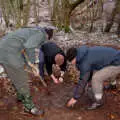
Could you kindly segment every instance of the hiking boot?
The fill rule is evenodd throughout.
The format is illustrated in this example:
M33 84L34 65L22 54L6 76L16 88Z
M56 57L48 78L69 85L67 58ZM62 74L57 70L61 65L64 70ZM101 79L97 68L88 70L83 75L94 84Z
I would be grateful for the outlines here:
M30 112L31 114L41 116L41 117L44 116L44 111L43 110L39 110L39 109L35 107L31 109Z
M92 105L87 108L89 110L94 110L102 106L103 104L101 100L98 101L94 102L93 101Z
M35 107L33 108L30 110L29 111L26 107L25 110L25 112L27 112L33 115L39 116L43 117L44 115L44 111L43 110L39 110L39 109Z

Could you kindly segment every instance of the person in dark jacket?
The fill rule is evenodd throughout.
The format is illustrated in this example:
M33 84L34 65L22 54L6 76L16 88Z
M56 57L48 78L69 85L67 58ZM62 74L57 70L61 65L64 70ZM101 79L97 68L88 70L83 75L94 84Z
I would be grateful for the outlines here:
M43 111L38 109L33 102L31 97L30 92L28 81L29 80L28 75L26 71L24 71L24 65L28 63L28 62L22 51L26 51L25 52L30 62L33 64L35 63L35 49L37 48L39 49L44 42L45 42L52 37L52 32L53 30L49 28L31 27L29 28L21 28L4 36L0 41L0 64L1 64L5 67L6 71L17 91L17 94L18 100L22 101L26 110L32 114L37 115L42 115L43 113Z
M46 67L46 69L49 76L51 76L52 80L53 78L54 83L59 83L61 81L63 80L59 80L62 78L57 79L59 78L56 78L54 74L53 75L52 66L53 64L58 65L56 66L60 67L61 71L65 71L66 67L66 62L65 55L62 49L53 42L48 42L44 44L43 44L40 49L39 54L39 66L40 74L42 77L43 79L44 75L44 64Z
M73 98L70 99L67 104L68 107L74 106L74 105L77 101L83 94L85 90L85 88L89 81L91 81L92 86L92 90L94 97L95 101L93 102L91 106L88 107L88 109L95 109L103 105L103 99L102 101L103 93L103 82L109 78L110 77L116 76L119 72L120 74L120 50L117 50L113 48L109 47L96 46L92 47L84 46L79 47L81 48L70 48L67 52L66 56L67 60L73 64L77 65L76 66L80 72L80 78L76 87L75 88Z

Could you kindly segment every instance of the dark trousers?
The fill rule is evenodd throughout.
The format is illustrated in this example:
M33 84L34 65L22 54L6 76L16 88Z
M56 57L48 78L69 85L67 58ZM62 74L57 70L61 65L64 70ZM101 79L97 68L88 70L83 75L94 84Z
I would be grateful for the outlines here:
M44 59L44 54L40 48L39 53L39 67L40 75L43 79L44 75L44 62L45 64Z

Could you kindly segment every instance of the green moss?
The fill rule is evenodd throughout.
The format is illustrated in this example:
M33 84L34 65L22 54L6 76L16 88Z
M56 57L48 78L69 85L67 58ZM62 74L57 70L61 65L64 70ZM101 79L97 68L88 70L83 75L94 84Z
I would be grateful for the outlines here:
M66 33L70 32L70 30L69 26L65 26L64 29L64 30Z

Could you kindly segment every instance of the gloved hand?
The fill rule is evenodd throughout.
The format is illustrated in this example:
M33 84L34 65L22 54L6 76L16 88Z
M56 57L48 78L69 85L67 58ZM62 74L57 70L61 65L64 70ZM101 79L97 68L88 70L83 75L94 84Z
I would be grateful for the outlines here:
M59 83L59 81L52 73L51 77L54 83L57 84Z

